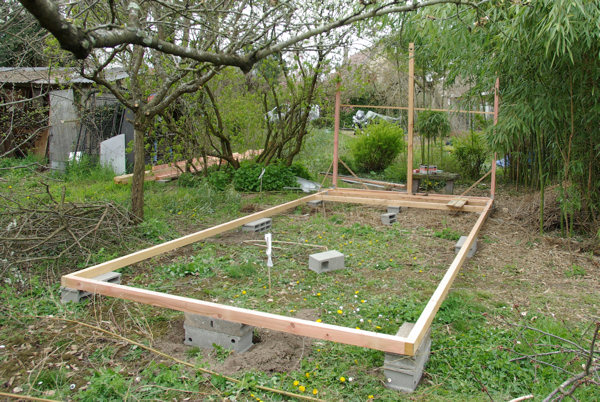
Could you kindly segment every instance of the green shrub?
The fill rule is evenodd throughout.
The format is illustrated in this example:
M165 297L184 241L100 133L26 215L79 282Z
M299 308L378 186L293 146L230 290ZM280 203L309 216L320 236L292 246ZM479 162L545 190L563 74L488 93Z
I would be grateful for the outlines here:
M382 121L370 125L365 129L351 145L351 152L355 161L361 170L369 172L372 171L381 171L388 167L404 147L403 134L403 130L398 126L388 122Z
M308 180L312 180L312 178L307 168L300 162L294 162L290 167L294 175Z
M384 174L383 172L385 181L393 182L398 183L402 183L406 181L407 173L407 167L406 163L393 163L385 169Z
M220 191L224 191L232 181L232 173L228 170L219 170L213 172L209 174L208 179L209 184L216 190Z
M454 147L454 151L453 155L458 162L462 172L465 177L471 179L477 179L481 177L483 168L489 156L488 148L482 135L477 132L472 132L464 138L457 138L453 141Z
M234 186L237 191L254 192L261 191L261 180L259 178L263 169L266 169L262 179L262 191L274 191L281 190L285 187L292 187L296 185L296 180L292 169L282 164L272 164L265 167L263 165L254 163L244 163L234 174L233 180Z
M202 177L196 174L194 174L189 172L185 172L180 175L177 181L177 185L180 187L185 187L189 188L196 187L202 182Z

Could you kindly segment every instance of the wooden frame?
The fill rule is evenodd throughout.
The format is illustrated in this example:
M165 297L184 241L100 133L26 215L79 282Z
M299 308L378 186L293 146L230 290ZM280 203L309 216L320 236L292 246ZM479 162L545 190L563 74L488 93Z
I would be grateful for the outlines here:
M479 213L479 217L467 239L431 298L410 334L406 337L402 337L314 322L301 319L230 306L127 286L98 281L93 278L104 273L110 272L207 238L239 227L246 223L262 218L272 216L313 200L318 200L387 206L400 206L444 210L456 210L446 204L453 198L449 195L436 195L412 194L375 190L345 189L332 189L314 194L207 229L66 275L62 277L62 285L66 287L176 310L193 313L299 335L380 350L387 352L405 355L413 355L429 327L463 263L470 248L490 211L493 200L485 197L463 197L466 201L462 211Z
M414 120L414 46L411 42L409 49L408 163L406 193L390 191L337 188L338 176L338 152L340 97L340 81L337 86L335 108L333 167L333 189L323 191L240 218L94 266L63 276L61 284L65 287L177 310L314 338L369 348L402 355L414 355L428 330L441 304L447 295L475 240L492 208L495 189L495 154L493 164L491 197L460 196L460 203L456 202L457 196L437 194L414 194L412 187L412 135ZM470 212L480 214L466 240L446 272L408 336L403 337L343 327L220 304L122 285L104 282L93 279L98 276L239 227L261 218L270 217L313 200L353 203L380 206L398 206L438 210ZM498 96L499 84L497 79L495 87L494 125L498 118Z

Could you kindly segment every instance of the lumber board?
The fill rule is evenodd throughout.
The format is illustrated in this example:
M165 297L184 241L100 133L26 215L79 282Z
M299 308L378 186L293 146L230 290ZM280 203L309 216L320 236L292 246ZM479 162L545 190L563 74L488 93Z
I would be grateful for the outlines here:
M466 204L467 200L463 199L454 199L450 201L449 201L447 205L453 208L458 208L456 209L464 208L462 207Z
M360 197L342 196L328 195L319 195L318 198L324 201L330 201L350 203L369 205L392 206L409 207L421 209L446 210L456 210L453 208L448 206L447 203L438 203L415 201L392 199L381 199ZM484 207L478 206L472 206L466 205L461 209L468 212L481 212Z
M327 195L334 195L382 199L399 200L408 200L432 203L447 203L452 200L458 198L454 195L433 195L409 194L402 192L395 192L375 190L342 189L327 190ZM489 198L482 199L466 197L462 197L468 205L472 205L484 207L489 199Z
M85 278L92 278L105 273L110 272L164 253L216 235L241 226L245 224L261 218L272 216L284 211L318 198L320 192L289 202L249 215L197 232L129 254L76 272L70 275L79 276Z
M413 193L413 182L412 178L413 166L413 142L414 120L414 47L414 43L410 42L409 45L409 54L408 77L408 98L407 129L408 133L407 152L407 176L406 187L409 194Z
M379 333L343 327L322 323L230 306L173 295L127 286L103 282L70 274L62 277L63 286L90 292L179 311L187 312L229 321L251 325L292 334L374 349L397 354L412 355L414 350L405 337Z
M415 324L408 337L410 341L414 346L416 351L430 326L439 308L446 297L451 287L453 282L461 268L473 243L477 237L479 232L490 212L494 201L490 200L481 213L478 219L469 234L465 242L461 248L444 276Z
M431 108L415 107L414 110L417 111L434 111L454 113L464 113L475 114L490 115L494 112L481 111L469 110L457 109L435 108ZM408 110L409 108L405 106L385 106L373 105L351 104L342 104L339 106L343 107L375 109L403 110Z

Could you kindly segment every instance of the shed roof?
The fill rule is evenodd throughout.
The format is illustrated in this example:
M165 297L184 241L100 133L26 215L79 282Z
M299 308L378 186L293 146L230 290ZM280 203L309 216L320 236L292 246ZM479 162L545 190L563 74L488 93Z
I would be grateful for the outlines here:
M8 83L18 85L30 84L39 85L55 85L78 84L91 84L94 82L81 76L78 69L72 68L27 67L0 67L0 84L4 84ZM129 75L121 68L112 68L104 70L105 79L111 82L125 78Z

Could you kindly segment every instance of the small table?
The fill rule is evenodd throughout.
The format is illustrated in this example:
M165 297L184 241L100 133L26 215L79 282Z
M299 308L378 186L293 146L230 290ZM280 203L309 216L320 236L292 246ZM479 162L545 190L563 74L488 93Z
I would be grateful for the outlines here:
M444 181L446 182L444 190L445 194L453 194L454 181L459 179L460 175L456 173L441 172L439 173L431 173L427 174L423 173L413 173L412 178L413 185L412 188L414 194L418 191L421 180L425 180Z

